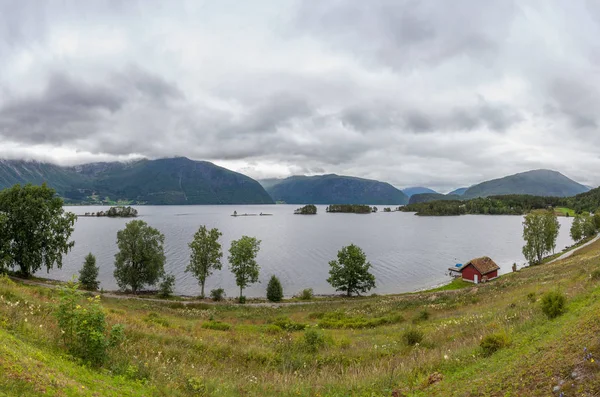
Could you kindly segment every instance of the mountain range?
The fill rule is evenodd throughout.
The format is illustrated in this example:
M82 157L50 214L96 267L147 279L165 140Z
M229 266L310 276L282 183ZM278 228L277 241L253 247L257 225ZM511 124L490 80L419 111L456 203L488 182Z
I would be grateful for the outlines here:
M274 200L292 204L360 204L383 205L403 205L408 203L408 196L401 191L388 183L373 180L332 174L315 176L293 176L278 181L268 180L262 182L267 191Z
M194 161L183 157L151 160L145 159L126 163L118 162L85 164L73 167L63 167L47 163L13 160L0 160L0 189L6 188L18 183L23 184L27 183L40 184L45 182L69 203L89 203L94 204L119 202L162 205L167 204L271 204L273 200L258 182L244 175L204 161Z
M375 180L333 174L314 176L293 176L283 179L265 179L258 182L249 177L205 161L196 161L183 157L152 160L145 159L131 162L114 162L92 163L68 167L43 162L16 160L0 160L0 190L18 183L49 184L67 203L80 204L109 204L116 203L141 204L269 204L275 201L293 204L350 204L399 205L440 200L459 200L496 195L523 194L542 196L568 197L589 191L589 187L580 184L555 171L547 170L534 170L487 181L443 195L425 187L413 187L400 190L388 183Z

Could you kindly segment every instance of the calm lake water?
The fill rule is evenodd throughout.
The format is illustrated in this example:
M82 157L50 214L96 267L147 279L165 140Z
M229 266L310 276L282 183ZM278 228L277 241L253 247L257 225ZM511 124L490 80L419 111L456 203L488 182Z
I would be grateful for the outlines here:
M316 294L334 293L327 281L330 262L342 246L354 243L362 248L373 266L372 271L376 278L377 288L372 291L381 294L413 291L448 282L447 268L479 256L490 255L501 267L501 272L510 272L513 261L522 266L525 261L522 255L522 216L493 216L471 215L455 217L417 217L411 213L393 212L362 215L352 214L327 214L324 206L318 206L318 216L292 215L297 205L238 206L137 206L140 218L165 234L166 270L176 275L176 293L195 296L200 292L196 279L184 272L189 258L188 244L200 225L217 228L222 232L223 268L207 280L207 292L215 288L223 287L228 296L235 296L239 291L229 270L227 259L230 242L244 235L256 237L262 241L258 261L261 267L260 282L244 290L247 297L264 296L268 280L273 274L279 277L283 285L285 295L292 295L306 288L313 288ZM38 276L67 280L81 268L85 256L89 251L96 255L100 269L99 278L103 289L112 290L118 288L113 277L117 231L123 228L128 219L116 219L79 217L72 237L76 246L65 258L62 269L38 272ZM559 218L561 226L557 244L557 251L573 243L569 236L571 218ZM78 214L109 209L96 206L92 207L67 207L68 211ZM231 217L234 209L239 213L270 213L274 216Z

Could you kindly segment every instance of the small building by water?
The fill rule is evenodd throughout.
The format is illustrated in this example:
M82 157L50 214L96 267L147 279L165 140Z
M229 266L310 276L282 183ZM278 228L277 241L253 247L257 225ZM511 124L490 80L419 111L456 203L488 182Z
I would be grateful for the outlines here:
M476 284L494 279L498 277L498 271L500 268L491 258L484 256L485 257L475 258L463 265L452 268L449 269L451 273L461 277L466 281L472 282Z

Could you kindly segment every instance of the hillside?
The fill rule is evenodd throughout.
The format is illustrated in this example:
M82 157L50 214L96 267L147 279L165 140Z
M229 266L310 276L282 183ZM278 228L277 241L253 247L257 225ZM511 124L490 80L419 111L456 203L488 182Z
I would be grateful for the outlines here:
M273 200L278 201L283 201L290 204L343 204L402 205L408 203L408 198L403 192L389 184L379 181L346 176L340 176L333 174L318 176L293 176L285 179L267 189Z
M249 177L203 161L195 161L182 157L153 160L143 160L127 163L97 163L85 164L73 167L63 167L47 163L0 160L0 189L12 186L16 183L23 184L27 183L40 184L45 182L70 203L106 203L119 202L154 204L158 205L167 204L267 204L274 203L259 183Z
M429 188L423 187L411 187L403 189L402 188L402 192L406 194L409 198L417 194L437 194L437 192Z
M43 396L58 389L56 395L75 396L325 396L393 396L431 397L464 396L550 396L557 385L565 396L597 396L600 392L599 339L600 285L599 274L600 241L562 261L525 268L485 284L454 283L434 291L401 295L371 296L355 299L316 299L301 305L265 306L199 303L184 304L172 301L129 300L103 296L101 300L110 327L114 324L124 324L126 342L110 350L104 368L92 369L66 354L52 309L59 297L58 291L39 286L22 285L0 276L0 358L0 396ZM566 313L549 320L541 310L542 296L558 288L566 297ZM482 338L495 335L497 351L482 349ZM584 348L595 357L595 362L584 359Z
M409 204L413 204L430 202L437 201L443 201L460 200L461 196L457 195L453 195L449 194L447 195L436 193L424 193L422 194L416 194L410 197Z
M466 187L462 187L454 190L448 193L447 195L456 195L460 196L464 195L464 193L470 188Z
M585 186L580 184L570 179L558 172L549 170L534 170L504 177L480 183L467 189L463 195L464 200L470 198L512 194L542 196L565 197L573 196L590 190Z

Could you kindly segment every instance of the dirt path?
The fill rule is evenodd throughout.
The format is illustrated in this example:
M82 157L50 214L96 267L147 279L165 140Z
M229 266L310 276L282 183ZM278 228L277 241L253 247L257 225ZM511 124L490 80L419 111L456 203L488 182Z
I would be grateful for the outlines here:
M578 247L563 254L557 258L554 259L547 263L548 264L554 263L554 262L565 259L571 256L576 252L579 250L592 244L600 239L600 235L599 233L596 237L582 245Z

